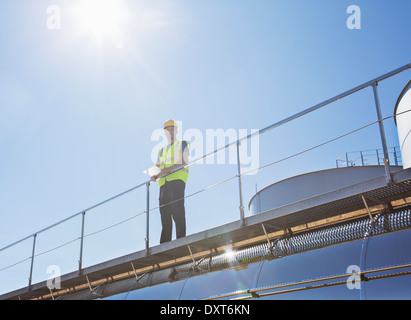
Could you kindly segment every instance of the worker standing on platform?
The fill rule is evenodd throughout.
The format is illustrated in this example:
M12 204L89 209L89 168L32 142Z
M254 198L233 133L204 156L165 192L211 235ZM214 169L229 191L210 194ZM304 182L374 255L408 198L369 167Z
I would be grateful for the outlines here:
M163 124L163 129L168 141L168 145L160 149L156 165L161 169L161 173L151 178L154 182L159 179L158 183L160 189L159 196L159 200L162 228L160 243L171 241L172 235L172 218L176 226L176 237L179 238L186 236L186 224L184 199L185 187L188 176L188 166L170 174L175 169L183 165L188 163L189 146L188 142L184 141L176 140L176 136L178 128L175 120L168 120Z

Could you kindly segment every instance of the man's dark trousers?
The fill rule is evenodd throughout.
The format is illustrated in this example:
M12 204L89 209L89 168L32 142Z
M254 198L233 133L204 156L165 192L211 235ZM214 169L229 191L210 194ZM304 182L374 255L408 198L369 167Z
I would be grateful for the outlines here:
M171 241L172 235L172 220L174 220L176 227L176 237L179 238L186 236L186 231L185 210L184 201L185 183L181 180L175 180L171 181L166 181L164 185L160 187L159 199L162 228L160 243Z

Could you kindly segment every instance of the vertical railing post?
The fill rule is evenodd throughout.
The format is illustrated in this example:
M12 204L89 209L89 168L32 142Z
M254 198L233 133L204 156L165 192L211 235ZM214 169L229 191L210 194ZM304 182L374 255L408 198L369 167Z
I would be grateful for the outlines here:
M86 212L84 211L82 214L82 219L81 232L80 245L80 249L79 262L78 260L79 268L78 270L79 276L82 272L82 266L83 250L84 238L84 234L85 216Z
M238 175L239 189L239 193L240 207L239 205L240 213L240 222L242 227L245 226L244 211L243 199L242 180L241 170L240 151L240 141L237 141L237 157Z
M386 175L386 179L387 183L391 183L392 181L389 163L388 151L387 146L385 134L380 105L377 86L379 85L376 81L373 85L373 89L376 108L379 123L380 135L383 149L384 159L383 158Z
M398 162L397 151L396 147L394 147L394 158L395 166L397 166L400 164Z
M149 181L146 185L146 224L146 236L145 240L146 246L146 253L148 254L150 253L149 240L149 210L150 212L149 203L150 184L150 182Z
M37 234L34 234L33 239L32 255L31 260L31 265L30 269L29 282L28 286L29 290L31 290L32 278L33 269L34 261L35 249Z

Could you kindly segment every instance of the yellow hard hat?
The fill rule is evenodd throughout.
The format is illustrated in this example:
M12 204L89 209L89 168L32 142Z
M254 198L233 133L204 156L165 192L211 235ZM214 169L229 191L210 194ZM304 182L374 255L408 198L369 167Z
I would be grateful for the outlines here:
M164 123L163 129L165 129L167 127L177 127L177 123L173 120L170 119L168 120Z

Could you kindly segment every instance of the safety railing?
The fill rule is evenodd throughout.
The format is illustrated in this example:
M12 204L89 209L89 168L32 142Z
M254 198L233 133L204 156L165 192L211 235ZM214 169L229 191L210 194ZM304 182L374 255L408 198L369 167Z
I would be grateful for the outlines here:
M377 86L379 82L394 76L406 70L411 68L411 63L410 63L347 91L340 94L273 124L228 144L196 159L173 170L170 174L185 167L193 165L229 148L236 147L237 157L237 175L221 182L221 184L230 180L237 179L238 183L239 218L241 227L245 227L245 223L242 176L247 173L242 171L240 149L241 143L272 130L294 120L326 106L336 101L351 95L368 87L372 87L378 120L372 124L378 123L379 125L383 157L382 161L385 167L385 170L387 183L391 182L391 177L389 163L389 155L385 135L383 121L386 120L382 118ZM146 214L146 225L145 248L148 255L150 252L150 212L154 208L150 209L150 189L151 179L132 188L74 214L58 222L36 232L6 246L0 249L0 254L6 250L14 246L27 240L32 240L32 247L30 261L30 266L28 288L31 289L33 271L36 252L36 242L39 235L47 231L71 220L77 217L81 217L81 226L79 229L79 235L80 244L79 248L78 273L81 274L83 270L83 250L85 234L85 216L97 208L107 204L112 201L132 192L138 189L145 188L146 198L146 210L141 213ZM259 167L263 168L278 162L278 161ZM304 152L314 149L310 148ZM336 141L333 139L328 142ZM303 153L302 151L296 155Z
M384 153L383 149L376 149L372 150L368 150L358 151L349 152L345 153L336 159L336 167L339 168L343 167L360 166L366 166L377 165L379 166L384 164ZM388 148L388 158L391 165L398 166L402 166L402 160L400 147L397 146Z

